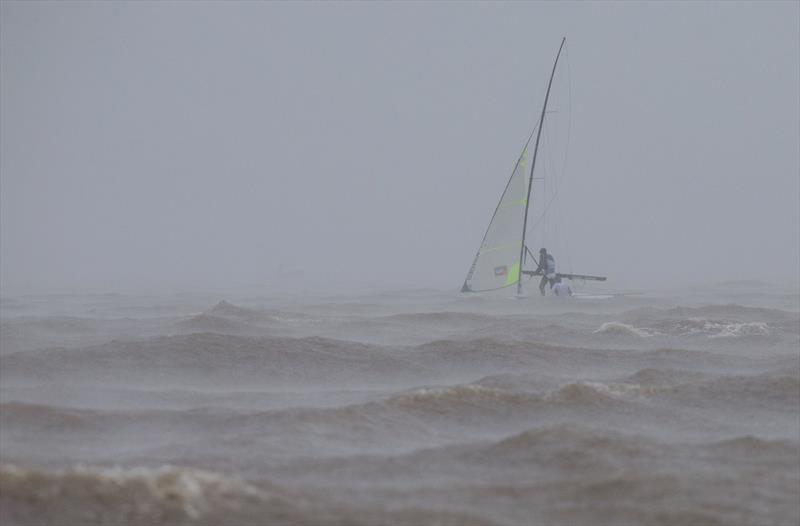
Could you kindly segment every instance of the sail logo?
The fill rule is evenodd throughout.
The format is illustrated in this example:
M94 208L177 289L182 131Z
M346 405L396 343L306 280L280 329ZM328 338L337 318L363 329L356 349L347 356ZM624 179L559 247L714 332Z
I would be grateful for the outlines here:
M495 277L507 276L507 266L499 266L494 268L494 273Z

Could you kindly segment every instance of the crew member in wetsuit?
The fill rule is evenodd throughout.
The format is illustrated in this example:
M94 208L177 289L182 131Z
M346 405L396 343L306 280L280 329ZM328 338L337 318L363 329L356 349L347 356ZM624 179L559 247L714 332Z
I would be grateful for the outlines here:
M545 285L549 282L551 290L556 281L556 266L554 257L550 254L548 254L546 248L541 248L539 252L540 256L537 269L535 270L534 274L542 276L539 286L539 288L541 295L545 296Z

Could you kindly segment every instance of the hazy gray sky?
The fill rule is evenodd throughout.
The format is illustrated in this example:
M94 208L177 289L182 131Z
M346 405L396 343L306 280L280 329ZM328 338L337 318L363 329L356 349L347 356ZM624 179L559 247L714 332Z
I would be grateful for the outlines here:
M798 2L562 3L277 3L3 2L0 41L0 276L3 293L79 290L193 289L274 282L280 268L305 270L297 288L318 284L460 287L511 169L541 105L549 71L562 34L569 48L561 71L570 73L571 82L558 85L570 95L572 124L567 168L558 200L565 219L558 234L567 239L572 270L610 275L609 288L754 278L797 281L800 252L800 12Z

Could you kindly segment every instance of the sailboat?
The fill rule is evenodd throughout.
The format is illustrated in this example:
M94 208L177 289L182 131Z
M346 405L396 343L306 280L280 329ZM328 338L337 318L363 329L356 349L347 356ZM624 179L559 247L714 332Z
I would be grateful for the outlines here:
M523 290L523 277L537 275L542 273L524 268L528 257L538 266L539 263L526 244L527 225L532 186L549 97L559 59L567 38L562 38L551 73L541 113L537 125L531 133L518 159L492 217L478 251L469 270L461 290L463 292L484 292L516 286L517 295L521 297ZM556 273L554 278L605 281L607 277L590 275ZM528 148L535 131L536 136L528 171Z

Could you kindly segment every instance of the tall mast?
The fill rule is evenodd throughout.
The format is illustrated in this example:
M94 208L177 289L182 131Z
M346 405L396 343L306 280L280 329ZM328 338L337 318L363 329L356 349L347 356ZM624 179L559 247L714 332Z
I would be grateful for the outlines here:
M532 160L525 204L525 210L522 237L522 241L520 250L519 267L520 271L519 278L517 285L517 294L521 294L522 288L522 268L525 251L525 240L529 205L534 171L543 124L550 92L558 60L566 39L563 37L555 60L549 81L539 122Z

